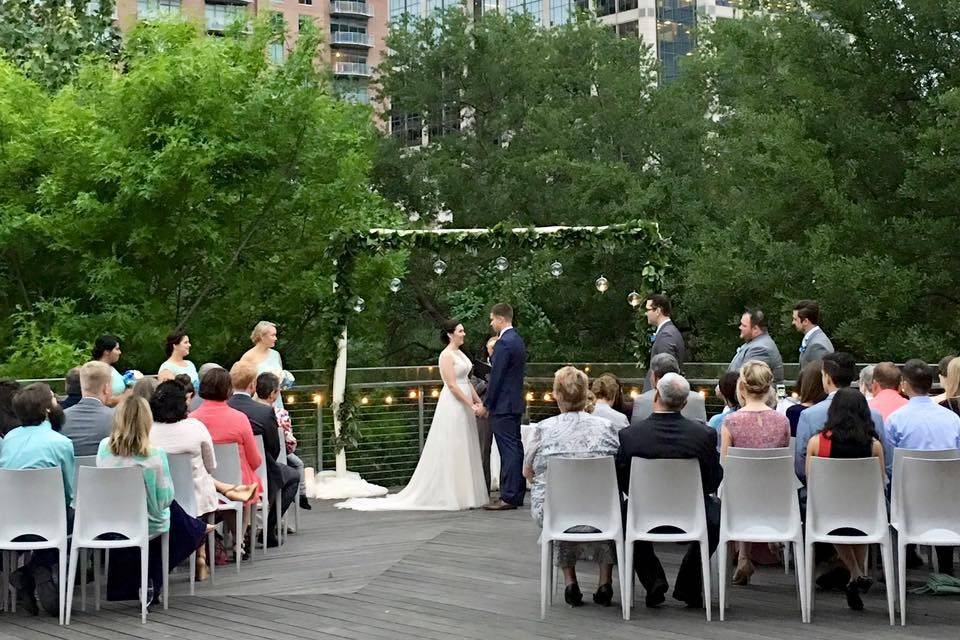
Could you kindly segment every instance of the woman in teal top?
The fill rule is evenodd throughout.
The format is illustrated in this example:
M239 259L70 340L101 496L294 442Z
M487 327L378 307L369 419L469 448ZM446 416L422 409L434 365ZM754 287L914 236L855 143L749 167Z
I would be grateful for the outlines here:
M151 410L145 398L130 395L119 404L114 414L111 436L101 441L97 455L97 466L108 468L139 466L143 471L150 536L157 535L150 543L148 577L154 594L159 595L163 577L160 533L169 533L169 548L170 566L175 567L188 558L203 542L207 532L206 523L185 513L174 500L174 489L165 452L150 445L149 435L153 422ZM139 600L140 563L139 548L111 550L107 589L107 600Z
M117 404L126 391L127 387L126 382L123 377L117 370L114 365L119 361L122 353L119 340L116 336L110 335L102 335L95 342L92 355L93 360L98 360L105 363L110 367L111 373L111 382L112 400L108 403L112 406Z
M199 391L199 378L197 370L194 364L185 358L189 355L191 345L189 337L182 329L175 329L166 337L165 348L167 359L160 366L157 377L159 382L174 379L177 375L184 374L188 375L194 387L195 394Z
M242 356L241 361L248 362L256 366L258 375L265 372L269 372L275 374L281 382L281 390L292 384L292 375L283 370L283 366L280 354L274 348L277 342L277 329L274 323L267 321L259 321L251 333L251 340L254 346ZM278 393L274 405L278 409L283 409L282 393Z

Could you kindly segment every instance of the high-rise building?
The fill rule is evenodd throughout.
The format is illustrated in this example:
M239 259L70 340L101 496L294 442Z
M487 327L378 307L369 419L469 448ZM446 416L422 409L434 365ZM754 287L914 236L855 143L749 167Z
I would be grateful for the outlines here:
M359 102L368 103L370 95L369 82L384 50L388 16L386 0L117 0L115 16L122 31L129 30L139 20L148 20L168 16L179 16L201 23L210 34L222 33L237 21L266 14L270 19L284 23L286 36L269 46L268 55L276 62L282 61L294 45L301 29L309 22L313 22L324 35L324 57L329 60L336 84L344 95Z

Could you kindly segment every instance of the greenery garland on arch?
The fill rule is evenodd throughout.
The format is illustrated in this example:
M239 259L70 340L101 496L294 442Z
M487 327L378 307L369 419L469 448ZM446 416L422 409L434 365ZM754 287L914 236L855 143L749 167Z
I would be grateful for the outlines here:
M334 372L338 342L352 313L358 293L351 288L350 279L358 257L384 254L397 251L428 250L438 254L450 249L491 248L536 251L548 249L602 252L608 253L632 247L646 253L642 276L647 289L652 292L660 290L672 248L670 240L661 236L657 222L643 220L595 227L533 227L517 228L502 222L488 229L414 230L381 229L337 231L332 234L324 256L332 261L333 271L326 337L333 353L329 370ZM336 409L341 431L330 441L335 454L346 448L355 448L360 438L358 407L348 387L344 394L344 401ZM333 398L333 380L331 376L329 397Z

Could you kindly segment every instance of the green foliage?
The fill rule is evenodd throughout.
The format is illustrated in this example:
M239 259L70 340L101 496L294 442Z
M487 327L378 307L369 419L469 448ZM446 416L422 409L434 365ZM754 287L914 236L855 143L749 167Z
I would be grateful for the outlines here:
M49 376L51 371L64 372L82 362L88 354L73 343L62 336L56 328L56 321L59 317L72 314L74 305L57 300L49 302L38 303L31 312L19 310L11 315L13 339L7 350L8 354L6 361L0 367L0 377L37 378Z
M21 306L24 313L34 313L41 303L63 299L71 312L54 314L49 329L72 345L85 347L101 332L117 333L123 339L125 354L120 366L153 371L163 359L162 338L170 329L183 325L192 335L194 361L233 362L248 346L249 328L261 317L280 323L281 345L288 367L319 365L329 356L328 345L314 338L325 324L331 268L322 256L332 230L390 224L390 213L368 182L374 138L369 109L335 99L325 72L314 65L320 44L319 32L306 29L284 65L269 65L263 52L272 32L262 23L248 36L208 38L190 24L139 25L125 42L123 72L100 62L84 63L74 81L56 94L46 94L7 65L0 66L0 122L0 318ZM3 345L16 338L17 328L9 321L0 324ZM361 281L391 266L378 260L359 273ZM59 359L45 373L62 373Z
M67 84L76 74L84 59L97 58L116 62L120 48L120 35L112 17L116 1L87 2L80 0L3 0L0 4L0 54L18 67L29 77L47 89L55 90Z

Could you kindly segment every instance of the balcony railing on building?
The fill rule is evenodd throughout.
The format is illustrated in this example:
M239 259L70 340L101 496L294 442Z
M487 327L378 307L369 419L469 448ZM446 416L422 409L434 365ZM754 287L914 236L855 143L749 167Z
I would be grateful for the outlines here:
M352 62L334 62L334 71L335 75L365 77L369 77L373 74L370 67L367 63Z
M374 13L371 5L365 2L360 2L352 0L333 0L330 6L332 15L347 15L356 16L373 17Z
M341 45L367 47L373 47L374 40L371 34L347 31L336 31L331 33L331 44L336 45Z

